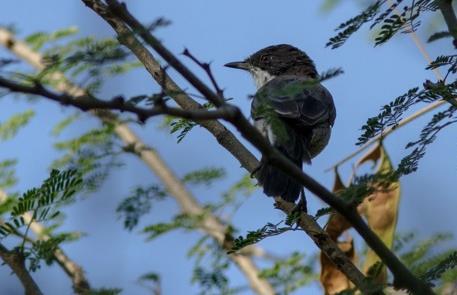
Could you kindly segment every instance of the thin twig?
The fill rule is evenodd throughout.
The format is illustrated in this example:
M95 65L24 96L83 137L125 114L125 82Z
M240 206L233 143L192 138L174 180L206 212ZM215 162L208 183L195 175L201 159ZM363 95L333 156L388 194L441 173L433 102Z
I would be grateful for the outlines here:
M188 57L204 70L209 78L218 96L223 97L223 91L219 86L211 70L210 63L207 63L199 61L194 55L192 55L190 51L186 48L183 52L183 56L184 55Z

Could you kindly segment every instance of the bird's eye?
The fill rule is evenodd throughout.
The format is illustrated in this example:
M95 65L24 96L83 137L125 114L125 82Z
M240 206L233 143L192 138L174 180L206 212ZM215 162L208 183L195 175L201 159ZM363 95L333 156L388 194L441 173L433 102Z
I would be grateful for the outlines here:
M269 61L269 57L265 55L264 55L260 57L260 61L264 63L267 63Z

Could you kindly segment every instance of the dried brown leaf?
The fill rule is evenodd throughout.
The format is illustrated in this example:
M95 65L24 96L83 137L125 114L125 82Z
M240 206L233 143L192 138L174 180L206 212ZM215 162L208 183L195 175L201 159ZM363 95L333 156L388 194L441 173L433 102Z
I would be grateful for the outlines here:
M324 288L326 294L335 294L352 287L353 286L349 279L341 272L337 268L329 258L325 254L321 253L320 257L321 265L321 273L320 280ZM339 214L333 213L329 216L329 220L325 229L329 235L337 244L342 251L354 262L355 260L355 252L352 238L348 235L348 236L346 241L338 241L338 239L350 226L346 219ZM337 170L335 168L335 180L333 188L334 193L346 188Z

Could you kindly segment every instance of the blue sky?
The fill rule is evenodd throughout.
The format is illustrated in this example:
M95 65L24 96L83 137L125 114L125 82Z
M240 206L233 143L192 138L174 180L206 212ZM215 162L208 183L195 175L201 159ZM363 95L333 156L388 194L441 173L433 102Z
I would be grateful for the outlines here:
M187 47L201 60L211 61L214 73L225 92L248 115L249 111L248 95L255 92L254 82L245 73L222 67L225 63L242 59L266 45L288 43L303 49L312 58L321 72L333 67L343 67L345 74L324 83L333 95L337 109L337 119L329 146L305 171L329 187L334 179L332 173L323 173L324 169L354 150L361 127L368 117L375 115L381 106L427 79L434 80L433 73L425 70L426 62L407 35L400 35L386 45L373 48L368 31L363 29L352 37L342 48L335 50L325 49L325 44L339 24L358 13L360 7L348 0L327 15L319 10L320 1L208 1L202 0L188 1L170 0L153 1L139 0L128 4L130 9L141 20L147 23L161 16L172 21L171 25L156 32L158 36L168 48L177 54ZM147 290L136 283L138 277L149 271L158 272L162 277L163 294L194 294L198 289L190 283L193 261L186 257L187 248L200 237L199 233L174 232L148 243L143 235L125 231L115 214L116 205L128 195L132 187L157 182L155 176L136 158L128 155L121 157L125 165L115 170L98 193L85 198L65 211L67 218L62 230L80 230L87 234L81 240L64 246L69 255L82 265L94 287L121 287L125 294L147 294ZM429 147L418 172L402 179L402 196L398 228L402 232L413 231L423 238L437 232L456 233L455 197L454 186L456 167L454 127L443 132L435 144ZM29 126L20 132L15 140L1 144L0 160L13 157L19 160L17 174L20 180L15 190L22 191L39 184L47 175L50 162L57 157L52 145L54 139L50 134L52 126L73 111L44 100L28 103L23 99L8 96L0 98L0 122L17 112L32 108L37 112ZM180 144L164 130L156 129L161 120L153 120L145 126L132 125L148 144L157 149L167 163L181 176L190 171L209 166L222 166L227 170L228 178L210 188L197 188L192 191L202 201L214 199L244 174L239 165L204 129L197 128ZM102 37L112 36L113 32L102 20L79 1L44 0L40 1L2 1L1 24L14 24L19 29L18 37L24 37L37 31L51 31L70 26L78 26L81 36L92 35ZM284 216L272 207L272 200L265 197L259 191L246 201L235 216L234 223L244 231L261 227L267 222L277 222ZM155 92L158 88L144 70L107 82L100 96L108 98L121 93L131 95ZM291 233L265 240L259 245L281 256L296 250L312 255L317 249L303 233ZM386 140L387 150L396 165L406 153L403 146L418 137L421 128L431 117L425 116L412 125L400 130ZM58 267L46 267L33 275L46 294L69 294L70 282ZM171 200L156 205L139 227L159 221L166 221L179 211L176 204ZM19 283L6 267L0 267L0 294L22 294ZM98 124L87 115L79 125L69 128L64 135L68 139ZM426 47L433 58L450 45L441 41ZM236 270L230 270L232 285L242 285L246 282ZM322 203L310 194L308 200L311 212L322 207ZM349 163L340 169L347 180L352 168ZM190 62L180 57L205 79L204 74ZM186 84L175 72L169 72L185 88ZM423 26L421 33L424 41L429 26ZM316 284L309 287L308 292L319 292ZM0 57L7 53L2 48Z

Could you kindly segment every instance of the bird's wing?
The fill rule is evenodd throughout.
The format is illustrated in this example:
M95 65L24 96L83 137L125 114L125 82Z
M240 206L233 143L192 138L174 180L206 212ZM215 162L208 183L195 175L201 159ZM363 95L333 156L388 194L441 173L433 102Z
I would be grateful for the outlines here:
M319 83L300 76L283 76L275 78L259 89L254 98L252 104L251 112L254 119L262 117L262 111L268 106L280 117L291 119L294 123L304 127L310 127L320 123L327 122L332 126L336 117L336 113L332 97L328 90Z

